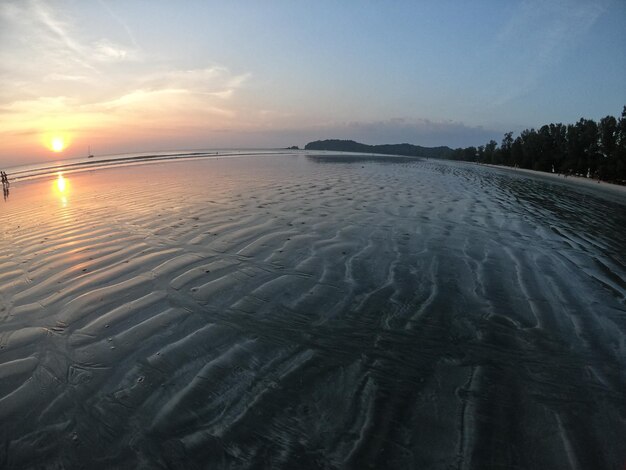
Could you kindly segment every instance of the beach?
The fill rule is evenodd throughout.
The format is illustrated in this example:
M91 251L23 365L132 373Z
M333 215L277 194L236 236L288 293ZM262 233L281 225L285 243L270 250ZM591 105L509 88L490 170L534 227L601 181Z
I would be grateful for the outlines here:
M61 468L247 468L616 469L626 463L626 198L620 190L611 193L482 166L412 158L299 153L174 161L60 174L11 184L9 197L0 204L0 467L10 469Z
M626 197L626 186L583 176L568 175L560 173L553 173L516 167L512 167L500 165L484 165L491 168L498 169L505 172L511 172L526 175L536 179L541 179L566 185L580 192L586 192L621 203Z

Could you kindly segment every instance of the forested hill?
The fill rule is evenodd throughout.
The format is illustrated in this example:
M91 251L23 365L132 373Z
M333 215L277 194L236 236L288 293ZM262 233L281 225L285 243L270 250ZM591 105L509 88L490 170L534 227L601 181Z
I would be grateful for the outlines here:
M435 147L424 147L405 143L401 144L369 145L360 143L350 140L343 140L334 139L330 140L320 140L308 143L305 147L306 150L324 150L369 153L423 157L430 158L451 158L453 150L447 146Z

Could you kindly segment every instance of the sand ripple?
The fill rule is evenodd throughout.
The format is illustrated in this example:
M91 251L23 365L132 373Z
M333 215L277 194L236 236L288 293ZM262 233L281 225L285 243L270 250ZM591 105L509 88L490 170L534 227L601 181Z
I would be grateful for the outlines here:
M402 158L391 162L325 157L271 156L164 164L80 174L70 179L77 191L66 201L49 196L49 180L15 184L3 209L0 248L0 467L5 468L189 468L492 468L619 469L626 460L626 245L626 206L554 183L502 173L494 169Z

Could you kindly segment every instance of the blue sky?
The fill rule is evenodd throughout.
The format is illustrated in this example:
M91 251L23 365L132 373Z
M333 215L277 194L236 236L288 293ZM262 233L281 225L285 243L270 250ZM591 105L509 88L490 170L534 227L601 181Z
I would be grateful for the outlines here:
M89 144L99 153L209 147L282 147L324 138L349 138L372 144L406 142L428 146L443 145L458 146L479 145L492 138L500 140L503 133L554 122L574 122L581 117L598 119L608 114L619 116L626 100L626 2L620 0L562 0L395 2L369 1L261 1L219 2L197 1L8 1L0 4L0 140L0 164L13 164L50 158L49 142L57 135L65 140L65 149L54 158L81 156Z

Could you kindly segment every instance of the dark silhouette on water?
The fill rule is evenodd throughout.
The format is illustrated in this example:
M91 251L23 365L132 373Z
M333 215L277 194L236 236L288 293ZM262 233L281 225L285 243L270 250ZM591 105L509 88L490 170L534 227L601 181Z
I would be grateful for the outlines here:
M0 174L2 183L4 200L6 201L9 195L9 189L10 185L7 174L3 171L0 171Z

